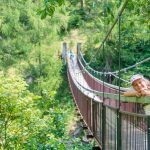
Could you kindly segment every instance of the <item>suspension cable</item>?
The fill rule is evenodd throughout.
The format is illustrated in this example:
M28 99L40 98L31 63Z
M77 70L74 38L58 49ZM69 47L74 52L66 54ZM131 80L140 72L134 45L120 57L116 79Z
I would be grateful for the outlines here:
M113 76L118 79L119 79L119 77L113 73L111 72L103 72L105 73L96 71L94 69L89 66L87 67L88 66L84 67L84 66L79 58L78 57L79 61L80 65L81 64L83 69L78 72L79 73L86 71L85 70L89 71L85 68L88 68L92 71L98 73L96 74L103 75L104 73L104 76L108 75ZM130 82L121 78L120 79L120 80L127 83L128 84L130 84Z
M104 75L108 75L112 76L111 75L118 79L123 81L129 84L130 82L126 80L119 78L121 77L114 74L117 74L123 71L126 71L132 68L136 67L141 64L150 60L150 57L147 58L133 65L126 68L120 69L120 67L118 72L118 70L113 72L103 72L105 71L101 72L95 71L94 69L89 66L92 60L98 52L98 49L94 55L93 54L88 64L87 62L86 62L83 56L83 54L81 54L81 51L78 51L78 57L79 55L78 59L80 59L80 61L83 65L84 62L84 68L87 68L94 72L95 72L102 75L102 74ZM120 9L118 13L117 17L111 27L107 33L100 46L99 49L101 49L111 33L113 29L118 21L118 19L122 14L125 9L128 2L128 0L125 0L125 1ZM82 62L83 60L83 63ZM82 70L81 71L82 73Z
M126 72L126 71L135 67L139 66L139 65L144 63L150 61L150 57L147 58L141 61L136 63L136 64L130 66L122 69L120 70L122 73L122 71ZM117 69L117 71L111 73L118 74L119 71Z
M121 7L115 20L111 27L107 33L105 37L101 43L99 48L100 50L103 46L103 43L105 43L112 31L118 21L118 17L122 15L123 11L124 11L126 6L128 2L128 0L125 0L125 1L122 7ZM97 55L98 51L98 49L94 55L93 55L88 64L91 64L93 58Z
M120 72L124 72L128 71L128 70L138 66L146 62L150 61L150 57L149 57L145 59L143 59L143 60L136 63L135 64L125 68L121 69ZM82 59L86 65L86 67L87 67L94 71L94 69L88 65L90 64L86 62L84 58L82 53L80 51L79 53ZM118 74L119 70L111 72L105 72L105 74L114 74L112 75L117 74ZM95 70L97 72L101 73L101 74L104 72L100 72Z

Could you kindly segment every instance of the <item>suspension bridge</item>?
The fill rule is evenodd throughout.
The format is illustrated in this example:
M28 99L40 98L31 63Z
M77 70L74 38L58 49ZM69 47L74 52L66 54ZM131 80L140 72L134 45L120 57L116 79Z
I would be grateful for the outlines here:
M149 132L150 121L150 117L143 112L143 104L149 103L149 97L144 97L140 98L134 97L126 97L121 94L128 88L120 88L120 94L121 92L120 98L121 100L119 105L119 87L105 82L97 78L87 70L83 63L83 58L80 49L80 43L77 47L78 49L78 54L74 58L67 61L67 68L68 79L71 91L77 108L80 113L81 117L84 121L87 127L95 138L99 144L100 149L112 150L116 150L119 146L121 150L147 150L150 148L149 145L150 136ZM63 44L66 45L66 43Z
M150 103L150 97L147 96L139 98L135 97L126 97L122 95L128 88L121 87L121 82L124 82L129 85L130 83L129 81L125 80L120 77L120 72L125 71L138 65L150 60L150 57L136 64L126 68L122 69L120 67L120 60L121 38L121 29L120 31L121 23L121 16L127 4L128 0L126 0L120 9L116 18L110 29L107 33L104 39L101 44L99 49L105 50L105 45L114 27L118 22L118 42L119 56L118 60L119 64L119 70L112 72L99 72L90 67L91 60L97 55L98 51L93 55L89 63L86 62L81 51L81 45L79 42L77 45L77 54L72 57L68 58L67 53L67 44L63 42L63 49L62 56L64 60L67 65L67 72L70 89L72 93L75 104L80 115L91 134L96 140L98 144L99 149L104 150L150 150L150 114L145 114L144 106ZM115 85L112 81L112 77L118 80L119 85Z

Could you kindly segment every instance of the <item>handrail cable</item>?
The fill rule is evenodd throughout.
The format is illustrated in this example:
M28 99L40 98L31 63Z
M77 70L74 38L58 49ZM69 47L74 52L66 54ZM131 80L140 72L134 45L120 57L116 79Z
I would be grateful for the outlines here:
M120 72L125 71L125 72L130 69L138 66L139 65L144 63L150 60L150 57L147 58L131 66L121 69ZM119 78L120 77L115 74L118 74L119 71L117 70L118 71L110 72L105 72L104 71L104 75L108 75L113 76L118 79L119 79ZM98 74L102 75L103 73L103 72L98 71L94 70L91 66L87 65L84 67L87 68L88 68L92 71L97 73ZM87 64L87 63L83 57L83 53L82 55L81 51L79 51L81 58L85 64ZM128 83L126 84L130 84L130 81L128 80L126 80L122 78L120 78L120 80L123 80L121 81ZM83 63L81 61L80 59L80 63ZM83 70L79 71L82 72L82 71Z
M71 78L76 82L74 82L78 88L82 91L81 88L82 88L86 91L91 92L89 93L94 93L96 97L97 96L102 96L103 94L103 92L102 92L88 88L89 87L85 87L77 80L77 76L74 75L76 74L72 69L73 76L75 77ZM122 95L121 96L121 101L126 102L137 102L136 99L138 98L134 97L126 97ZM147 103L149 99L147 98L149 97L141 97L143 98L147 101L143 101L143 103ZM111 95L112 93L106 93L104 94L106 97L110 97L108 96ZM118 100L118 94L114 94L114 92L113 95L116 97L114 98ZM132 99L132 101L129 100Z
M117 89L118 90L119 89L117 85L109 84L111 83L104 82L106 86L107 86L112 89ZM83 69L81 71L77 72L77 74L82 73L84 71L88 72L90 76L94 76L91 74L90 74L86 68ZM98 80L98 82L102 83L103 81L102 80L95 78L97 77L93 77L97 80ZM124 91L128 90L128 88L125 88L121 87L121 90ZM79 59L80 65L81 63L82 68L84 67ZM118 78L119 78L119 77L118 76Z
M105 82L105 86L106 85L112 88L113 89L118 89L118 86ZM81 73L85 71L86 71L92 76L94 76L90 73L89 73L87 69L85 68L83 69L77 73ZM102 80L98 79L95 77L95 79L96 79L100 82L104 82ZM80 60L79 59L79 63L80 63L82 67L84 67ZM128 88L123 88L122 86L122 90L126 91L127 89ZM124 79L120 79L123 81L124 81ZM126 82L130 83L131 82L125 81ZM116 78L119 78L117 75ZM113 75L113 74L112 73L112 75Z
M126 72L128 70L138 66L146 62L150 61L150 57L144 59L143 60L136 63L135 64L125 68L121 69L120 72L124 72L122 71ZM96 72L102 74L103 72L102 72L94 70L90 65L89 67L89 63L86 62L84 58L82 53L81 52L80 50L80 54L82 59L86 65L86 67L87 67ZM105 74L118 74L119 71L117 69L116 71L110 72L104 72Z
M146 59L133 65L126 68L121 69L120 72L125 71L126 71L131 68L133 68L133 67L141 64L148 61L149 59L150 61L150 57ZM119 76L115 75L118 74L119 71L114 71L116 72L104 72L104 76L105 75L108 75L113 76L118 79L119 79ZM94 72L96 72L98 74L102 75L103 73L103 72L100 72L95 70L89 66L86 66L84 67L85 69L88 68ZM81 57L81 58L84 62L86 65L87 63L83 57L83 56L80 50L79 53ZM122 78L120 78L120 80L127 83L128 84L130 84L130 81L126 80ZM79 72L83 72L85 70L83 69ZM80 59L79 61L81 63L82 63Z
M133 68L138 66L139 65L144 63L150 61L150 57L149 57L145 59L139 62L138 62L135 64L131 66L124 68L120 70L122 73L122 71L126 71ZM118 74L119 70L118 72L118 70L111 73Z

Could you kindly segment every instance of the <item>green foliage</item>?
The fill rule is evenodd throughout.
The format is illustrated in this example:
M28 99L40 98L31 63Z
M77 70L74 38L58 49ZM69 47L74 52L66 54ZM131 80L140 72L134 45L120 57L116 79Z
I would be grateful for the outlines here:
M84 21L87 20L87 16L85 11L83 9L80 9L76 10L70 10L70 14L69 12L70 18L68 22L68 31L72 30L70 29L80 28L83 24Z
M64 0L43 0L43 6L40 8L39 8L37 12L39 12L37 13L41 15L41 19L45 19L47 15L52 16L53 16L54 13L56 8L56 7L60 6L59 7L63 4L64 4Z
M100 50L99 47L107 32L110 28L113 23L119 9L119 2L113 1L105 1L100 3L94 2L95 7L93 8L91 1L87 1L84 6L84 10L90 19L84 22L84 26L79 28L86 34L88 38L85 46L84 44L85 57L88 62L91 61L91 66L97 70L101 71L104 68L105 71L113 71L118 70L118 59L119 53L118 49L119 45L118 40L119 40L118 31L118 24L116 24L108 38L105 43L104 50L104 54L102 48ZM150 46L149 37L149 11L148 9L149 5L148 1L144 0L137 1L133 0L128 2L127 6L121 17L121 68L124 68L134 64L146 58L150 57L150 52L148 47ZM145 63L131 71L131 74L140 73L144 74L146 77L150 78L149 73L149 63ZM126 78L125 76L122 77Z
M8 67L15 63L19 60L28 57L27 55L31 52L33 44L35 45L40 44L41 40L45 40L46 36L55 34L60 31L61 27L67 28L67 18L63 17L65 15L62 15L57 12L56 13L56 17L51 19L51 22L45 19L46 20L41 21L37 15L36 17L36 13L37 7L36 2L32 2L31 0L27 0L23 2L16 1L12 2L6 2L1 6L1 10L2 16L0 19L0 38L1 36L0 45L0 65L3 66ZM59 4L61 3L60 1Z
M21 6L17 3L13 2L15 3L8 3L7 6L4 5L3 7L8 7L7 12L6 9L4 9L2 10L3 16L1 20L1 26L0 31L1 41L0 48L1 52L0 53L2 62L1 62L4 66L8 66L16 62L16 60L22 58L26 56L27 54L31 49L31 45L29 41L28 35L28 31L32 29L32 24L29 20L29 16L26 14L26 10L24 9L21 10L21 12L20 12L20 8ZM26 18L23 18L23 14L26 15ZM18 7L13 7L16 5ZM25 36L22 36L23 35Z
M34 108L34 101L41 97L35 96L33 94L26 90L26 84L21 78L21 77L13 75L11 76L5 76L1 73L0 84L0 109L0 120L1 126L0 130L1 138L1 146L4 148L14 148L15 144L19 139L18 147L29 135L29 131L27 131L27 128L29 128L31 124L37 122L38 120L35 120L34 115L36 114L40 115L38 116L40 117L35 119L40 119L41 114L39 110ZM23 138L22 139L23 134L27 135ZM23 125L27 125L26 127Z
M24 10L20 12L19 21L26 30L29 30L33 28L33 25L30 19L30 17L27 12L28 11Z
M62 0L51 3L49 1L47 7L45 3L43 7L40 7L39 1L25 0L24 1L16 0L14 1L6 1L0 7L2 16L0 18L0 69L3 71L0 71L0 144L0 149L36 149L59 149L63 150L68 149L84 149L84 147L89 147L82 144L80 139L71 140L68 134L67 124L69 121L70 113L73 117L73 104L71 94L70 94L66 78L66 69L62 64L60 57L60 43L59 39L61 28L63 27L66 33L68 19L65 7L63 10L59 8L55 9L55 14L47 12L50 15L55 15L51 19L47 18L42 21L36 13L37 8L48 11L53 7L59 7L63 2ZM42 18L47 17L43 13Z
M80 20L81 20L80 16L74 15L70 18L70 19L68 23L68 30L74 29L75 28L79 28L80 26Z

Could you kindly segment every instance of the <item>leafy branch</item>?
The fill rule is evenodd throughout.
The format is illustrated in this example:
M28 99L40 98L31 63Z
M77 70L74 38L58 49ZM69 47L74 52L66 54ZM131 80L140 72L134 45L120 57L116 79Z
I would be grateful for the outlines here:
M63 0L43 0L43 6L40 8L39 8L37 12L38 12L38 13L41 17L41 19L45 19L47 15L52 17L54 13L56 8L62 6L63 5L65 1Z

